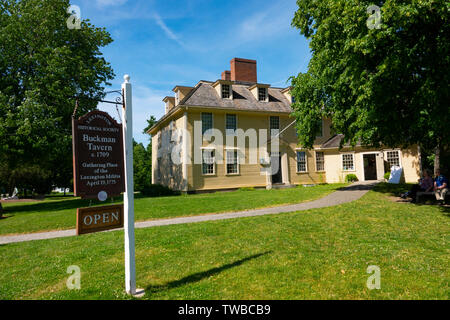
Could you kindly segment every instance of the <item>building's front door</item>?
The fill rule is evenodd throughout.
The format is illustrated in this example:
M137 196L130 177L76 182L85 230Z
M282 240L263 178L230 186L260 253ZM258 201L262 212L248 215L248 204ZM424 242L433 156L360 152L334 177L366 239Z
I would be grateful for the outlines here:
M282 183L282 177L281 160L281 156L279 155L272 155L271 163L272 173L272 184L277 184Z
M377 180L377 173L376 158L376 154L366 154L364 155L363 156L364 166L364 170L365 180L368 181L373 180Z

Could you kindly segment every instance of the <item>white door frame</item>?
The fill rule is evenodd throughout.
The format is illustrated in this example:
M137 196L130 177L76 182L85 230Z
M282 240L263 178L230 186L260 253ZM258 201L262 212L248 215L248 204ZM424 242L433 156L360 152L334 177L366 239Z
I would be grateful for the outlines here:
M361 159L362 173L362 177L363 181L366 181L365 176L364 157L364 155L375 154L375 158L376 162L375 163L377 175L377 180L382 179L382 177L378 177L378 161L384 160L382 159L384 158L380 156L384 154L383 153L382 151L371 151L369 152L361 152ZM384 167L384 164L383 165Z

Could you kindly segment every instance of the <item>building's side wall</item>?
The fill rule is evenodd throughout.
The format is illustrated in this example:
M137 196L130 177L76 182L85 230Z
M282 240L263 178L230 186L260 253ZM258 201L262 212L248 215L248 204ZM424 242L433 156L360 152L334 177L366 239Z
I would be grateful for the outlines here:
M169 123L158 131L158 134L152 137L152 153L153 173L152 182L156 184L161 184L176 190L182 190L183 186L182 157L181 159L182 141L181 134L177 129L183 129L183 117L181 116ZM172 155L176 157L175 159Z

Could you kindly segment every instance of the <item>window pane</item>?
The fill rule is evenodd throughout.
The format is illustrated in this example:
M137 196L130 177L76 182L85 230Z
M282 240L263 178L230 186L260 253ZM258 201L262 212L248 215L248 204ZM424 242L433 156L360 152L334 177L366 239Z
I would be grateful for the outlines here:
M280 122L279 117L275 116L271 116L270 119L270 132L272 136L278 134L279 132L280 126Z
M236 129L237 129L237 120L236 115L228 114L226 116L226 125L227 135L230 131L230 133L234 134Z
M214 174L215 160L215 151L213 150L202 150L202 160L203 158L202 167L202 173L206 175L209 174Z
M222 87L222 98L230 98L231 94L230 85L223 84Z
M393 166L400 166L399 152L397 151L388 151L387 154L387 161L389 164L391 169L392 167Z
M213 128L212 121L212 113L202 113L202 134L205 134L205 132Z
M322 152L316 152L316 171L323 171L325 170L324 165L324 153Z
M306 172L307 170L307 166L306 162L307 160L306 156L306 152L297 152L297 172Z
M352 171L354 170L353 155L354 154L344 154L343 156L342 154L343 164L343 170L346 171Z
M258 95L259 101L266 101L267 99L267 89L265 88L258 88Z
M226 152L227 158L226 156L227 170L227 174L237 174L238 172L237 149L232 151L228 151Z

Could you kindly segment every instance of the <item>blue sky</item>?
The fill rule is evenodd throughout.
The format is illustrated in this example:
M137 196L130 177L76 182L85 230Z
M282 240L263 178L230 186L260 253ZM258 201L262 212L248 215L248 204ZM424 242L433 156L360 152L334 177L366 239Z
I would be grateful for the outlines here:
M172 88L177 85L193 86L200 80L219 80L222 71L229 69L231 59L237 57L258 60L258 82L271 84L272 86L285 87L290 76L305 72L311 55L307 40L295 29L290 25L296 9L296 0L267 1L263 0L232 1L201 0L167 1L157 0L72 0L71 4L80 6L82 19L89 19L94 25L107 28L115 42L102 50L107 61L111 63L116 75L109 90L118 89L123 81L123 74L130 74L133 87L133 95L134 139L147 145L150 138L142 132L148 118L153 114L158 120L164 113L163 97L173 95ZM113 116L117 115L115 107L101 107Z

